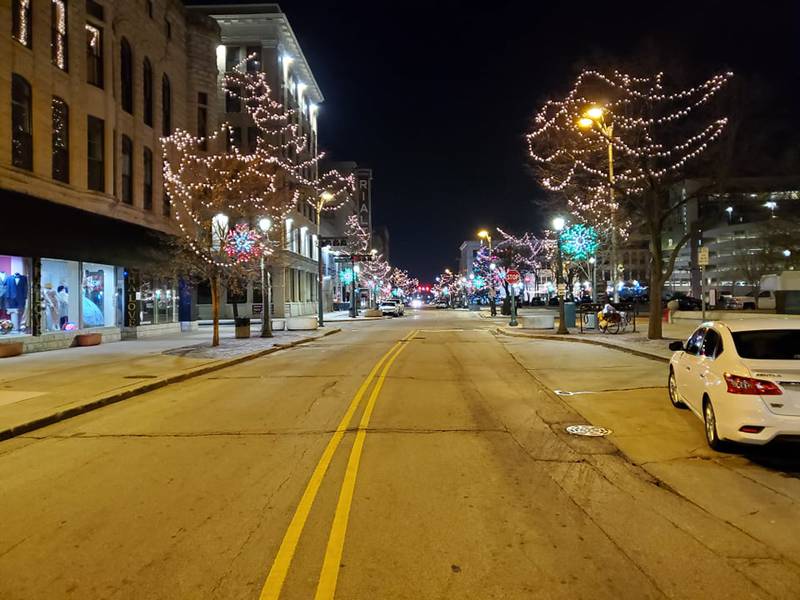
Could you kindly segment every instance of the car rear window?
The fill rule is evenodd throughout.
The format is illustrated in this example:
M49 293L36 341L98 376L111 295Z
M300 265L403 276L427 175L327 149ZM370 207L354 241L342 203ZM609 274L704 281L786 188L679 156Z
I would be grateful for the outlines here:
M732 333L737 352L742 358L748 359L771 360L800 360L800 330L789 329L785 330L775 330L741 331Z

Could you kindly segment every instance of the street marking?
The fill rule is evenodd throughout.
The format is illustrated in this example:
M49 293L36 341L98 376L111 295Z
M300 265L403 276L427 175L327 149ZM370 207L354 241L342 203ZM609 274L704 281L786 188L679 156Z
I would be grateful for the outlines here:
M282 541L258 600L278 600L299 540L322 481L335 452L342 440L347 427L371 382L381 367L396 350L404 347L403 343L416 332L412 331L401 340L395 343L378 361L358 389L323 453L312 474Z
M385 364L377 381L371 393L361 419L346 469L332 525L315 596L315 600L330 600L334 598L350 511L354 493L355 485L367 430L376 401L380 393L387 375L393 363L408 345L404 343Z

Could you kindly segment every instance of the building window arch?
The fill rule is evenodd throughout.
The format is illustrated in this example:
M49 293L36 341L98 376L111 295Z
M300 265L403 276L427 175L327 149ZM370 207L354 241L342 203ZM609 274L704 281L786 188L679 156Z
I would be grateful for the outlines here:
M32 0L13 0L12 5L12 37L27 48L32 48L32 15L31 6Z
M66 72L68 69L68 35L67 0L52 0L51 7L51 59L54 65Z
M121 88L121 100L123 110L131 114L133 113L133 56L131 46L127 39L123 36L120 43L120 66Z
M167 74L165 73L162 78L162 133L164 137L171 135L172 131L172 106L171 87L170 80Z
M148 58L146 56L143 62L143 119L145 124L152 127L153 123L153 75L152 66Z
M66 102L60 97L53 96L52 101L52 178L65 183L69 183L69 108Z
M32 171L33 166L32 127L32 92L30 83L23 77L15 73L12 76L12 165Z

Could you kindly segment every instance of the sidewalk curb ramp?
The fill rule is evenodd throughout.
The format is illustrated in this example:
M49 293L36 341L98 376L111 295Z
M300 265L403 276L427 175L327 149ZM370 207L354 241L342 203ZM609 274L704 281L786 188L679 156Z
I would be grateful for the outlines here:
M200 376L303 344L324 338L342 331L339 327L324 332L322 335L300 339L284 344L277 344L268 348L192 369L173 375L165 376L117 393L112 393L90 400L83 404L76 406L21 424L0 431L0 442L109 405L176 383Z
M513 332L498 326L497 333L511 337L534 339L539 339L587 344L599 346L631 354L640 357L669 364L670 358L644 351L631 348L624 346L602 341L575 337L575 334L565 335L539 334L533 334Z

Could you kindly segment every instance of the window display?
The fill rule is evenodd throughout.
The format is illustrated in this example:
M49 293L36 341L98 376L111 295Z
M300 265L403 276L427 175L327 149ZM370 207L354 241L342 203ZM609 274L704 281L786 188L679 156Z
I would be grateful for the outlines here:
M29 260L24 258L11 256L0 255L0 335L17 335L29 333L30 288L28 276L29 270Z
M82 284L83 292L81 305L82 317L82 326L86 328L112 326L116 325L115 280L115 268L110 265L106 265L90 263L82 263Z
M79 264L74 261L44 258L41 261L41 285L42 333L62 330L67 331L77 329L79 321Z

